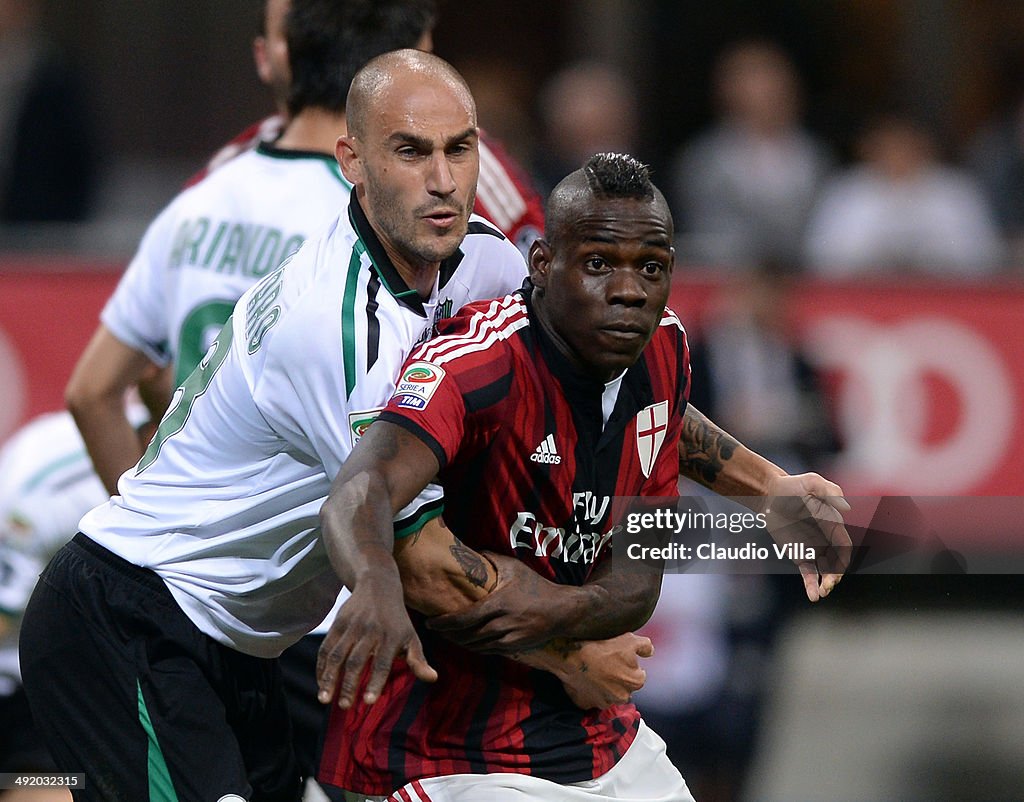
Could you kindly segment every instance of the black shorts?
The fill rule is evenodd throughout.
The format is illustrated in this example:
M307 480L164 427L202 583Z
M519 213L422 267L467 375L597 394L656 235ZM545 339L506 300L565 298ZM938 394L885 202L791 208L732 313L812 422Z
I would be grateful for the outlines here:
M319 648L323 640L323 636L307 635L282 653L278 660L288 705L295 751L300 770L303 776L316 778L329 716L329 706L320 703L317 696L316 663Z
M302 795L277 661L252 657L221 645L199 631L183 613L158 575L125 561L80 534L57 554L43 573L23 618L20 646L23 680L35 720L61 772L84 772L86 786L75 799L135 802L214 802L232 793L252 802L295 802Z
M18 686L14 692L9 695L0 696L0 772L5 773L40 772L54 772L56 768L33 721L23 686Z
M319 648L324 639L323 635L309 634L284 651L278 660L286 695L293 736L293 743L300 772L305 777L315 781L318 772L329 718L330 707L319 702L317 696L316 665ZM320 787L329 802L344 802L341 790L329 787Z

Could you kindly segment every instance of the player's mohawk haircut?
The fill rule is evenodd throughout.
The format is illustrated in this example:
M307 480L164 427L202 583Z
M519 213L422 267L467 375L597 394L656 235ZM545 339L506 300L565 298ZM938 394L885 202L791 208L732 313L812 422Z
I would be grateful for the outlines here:
M671 226L671 214L663 195L650 179L649 167L632 156L618 153L599 153L590 157L584 165L560 181L550 193L545 204L545 238L551 245L560 242L563 236L570 234L580 209L595 199L599 201L618 200L634 200L656 204L658 214L664 214L666 222Z
M590 157L583 168L590 190L598 197L653 199L656 190L651 182L649 167L628 154L606 152L596 154Z

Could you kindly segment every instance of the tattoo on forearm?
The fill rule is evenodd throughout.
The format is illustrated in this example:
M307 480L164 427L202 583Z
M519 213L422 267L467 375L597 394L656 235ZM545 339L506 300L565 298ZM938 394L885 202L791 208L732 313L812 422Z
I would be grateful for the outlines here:
M457 540L450 548L450 552L463 570L465 578L474 586L484 588L487 583L487 569L488 561L480 555L468 548L461 541Z
M691 414L688 409L685 415L680 443L680 473L709 487L713 487L727 460L731 459L740 444L699 413Z

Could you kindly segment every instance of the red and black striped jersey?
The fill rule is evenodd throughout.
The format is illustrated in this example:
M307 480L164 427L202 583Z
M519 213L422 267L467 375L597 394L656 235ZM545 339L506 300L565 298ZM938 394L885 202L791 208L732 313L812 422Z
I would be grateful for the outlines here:
M564 584L582 584L613 547L613 497L676 496L678 472L677 446L689 390L689 358L684 329L668 309L638 362L610 386L578 371L533 321L528 288L497 300L472 304L441 326L443 335L413 350L382 419L401 425L421 438L438 456L447 503L444 518L457 537L471 547L516 556L545 577ZM353 792L382 795L415 779L457 773L524 772L560 783L586 781L609 771L633 741L640 715L631 703L587 712L574 706L556 677L501 657L479 655L452 645L425 628L413 615L428 658L441 674L436 684L417 683L402 663L397 664L381 699L372 706L358 704L348 711L334 708L322 766L322 779Z
M532 243L544 234L544 218L543 201L523 168L515 162L498 141L480 129L479 149L480 153L480 166L476 200L474 211L492 222L527 256Z

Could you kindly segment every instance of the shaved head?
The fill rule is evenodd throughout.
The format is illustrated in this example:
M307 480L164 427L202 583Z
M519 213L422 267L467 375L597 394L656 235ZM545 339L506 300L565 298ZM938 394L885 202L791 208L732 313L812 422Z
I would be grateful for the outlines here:
M355 75L349 90L346 106L348 132L355 137L365 137L369 113L372 108L386 103L388 96L395 87L406 89L412 83L419 83L424 86L432 85L446 88L460 99L471 112L474 126L476 122L475 102L465 80L448 62L433 54L413 49L402 49L383 54L371 60Z
M388 52L369 61L353 78L347 101L347 133L338 139L335 153L343 174L353 187L353 195L399 272L410 281L420 280L427 289L440 263L456 251L467 233L479 172L478 128L475 103L466 82L452 66L437 56L417 50L407 49Z
M591 157L584 166L565 177L550 193L545 207L546 237L553 244L566 233L567 227L578 219L580 209L591 204L595 200L611 200L615 199L649 201L667 221L671 235L672 218L667 202L660 190L651 182L648 167L633 157L625 154L611 153L599 153Z

